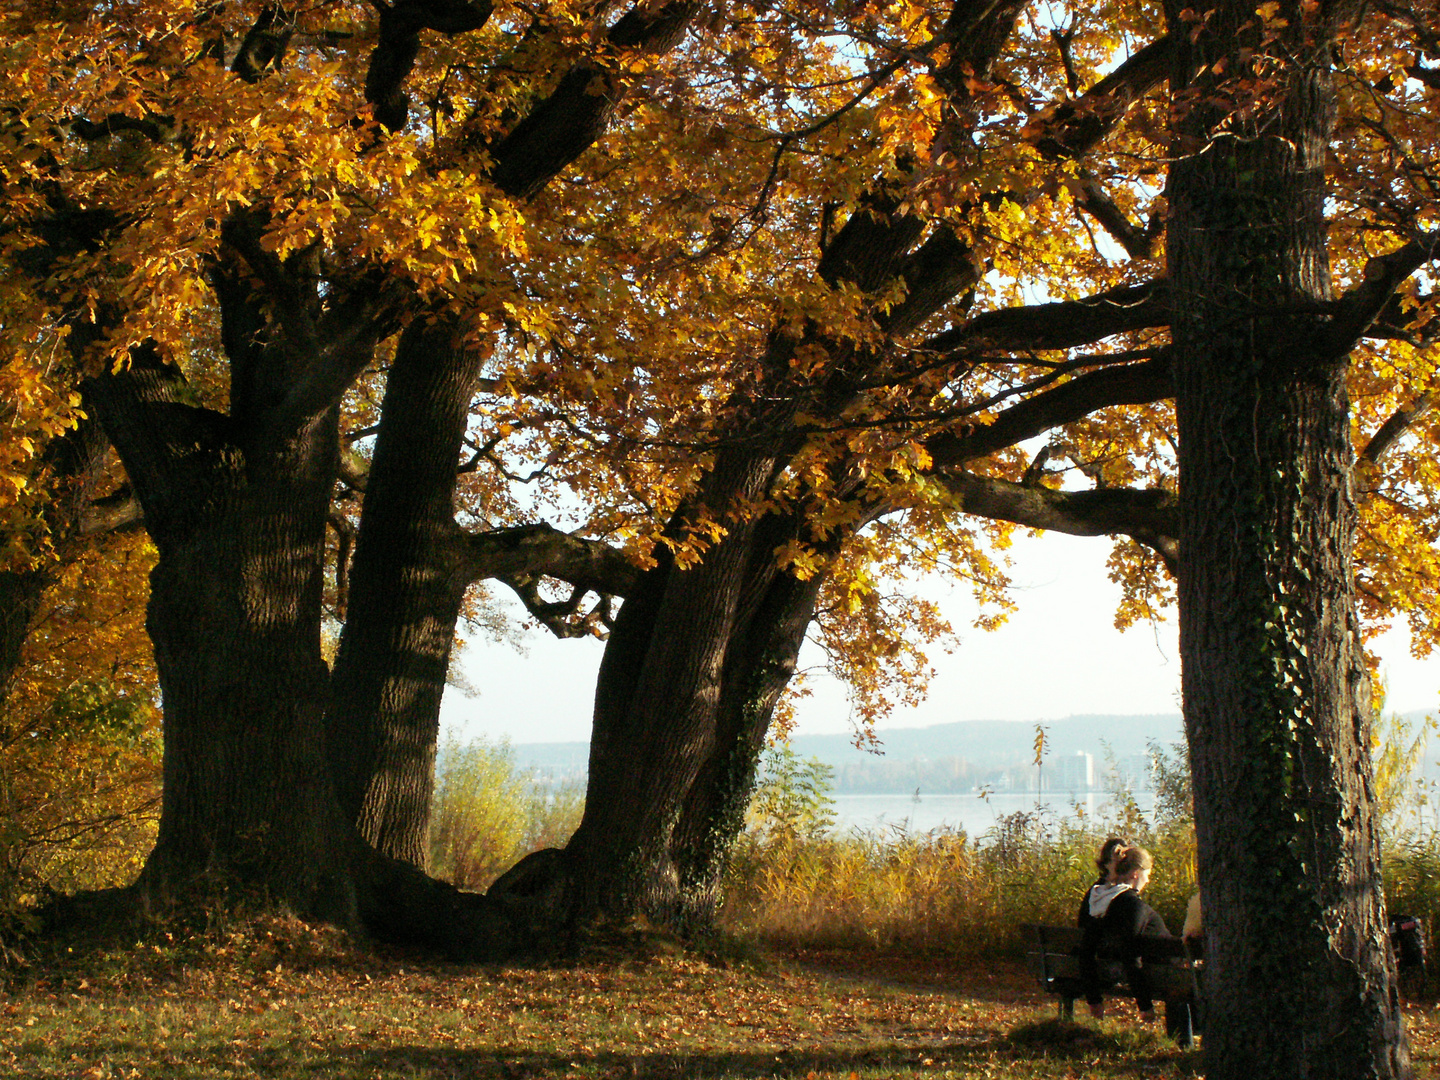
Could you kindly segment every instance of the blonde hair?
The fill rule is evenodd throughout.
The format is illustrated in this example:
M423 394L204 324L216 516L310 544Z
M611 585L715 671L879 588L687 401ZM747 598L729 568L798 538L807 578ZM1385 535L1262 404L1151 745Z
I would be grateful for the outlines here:
M1153 865L1153 858L1149 852L1138 845L1132 845L1125 848L1121 853L1116 863L1115 874L1117 879L1125 877L1139 870L1150 871Z

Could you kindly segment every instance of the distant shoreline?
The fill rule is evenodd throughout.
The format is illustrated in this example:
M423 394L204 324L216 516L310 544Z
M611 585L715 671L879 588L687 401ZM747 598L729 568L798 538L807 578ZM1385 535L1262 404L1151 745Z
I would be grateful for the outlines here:
M1183 721L1178 713L1166 714L1115 715L1084 714L1049 720L972 720L878 732L879 750L855 747L853 734L793 735L788 744L801 760L818 759L833 770L832 793L838 796L913 796L917 789L925 796L978 796L983 789L997 795L1050 797L1104 795L1120 790L1138 792L1151 790L1149 756L1154 749L1171 756L1183 752ZM510 743L516 765L554 782L582 781L588 769L589 741ZM1038 728L1044 729L1045 746L1041 785L1036 787L1035 742ZM1412 720L1427 714L1403 714ZM1425 771L1436 771L1432 760Z

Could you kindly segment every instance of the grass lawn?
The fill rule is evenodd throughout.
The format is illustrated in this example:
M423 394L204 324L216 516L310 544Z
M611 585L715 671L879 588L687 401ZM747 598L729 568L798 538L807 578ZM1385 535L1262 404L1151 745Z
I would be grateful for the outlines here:
M941 961L851 953L795 953L727 963L663 953L648 960L597 959L573 966L506 968L436 963L400 953L353 949L333 933L278 919L184 943L65 951L11 974L0 1001L0 1075L24 1078L327 1078L774 1077L814 1080L866 1080L879 1077L1183 1077L1197 1074L1200 1060L1131 1020L1062 1025L1017 964L959 968ZM1440 1076L1440 1012L1429 1006L1409 1011L1419 1076Z

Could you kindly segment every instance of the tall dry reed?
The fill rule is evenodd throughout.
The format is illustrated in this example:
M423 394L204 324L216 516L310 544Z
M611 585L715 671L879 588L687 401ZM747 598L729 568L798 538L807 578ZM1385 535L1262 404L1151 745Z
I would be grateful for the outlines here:
M751 833L740 840L731 865L722 920L728 929L778 944L814 947L866 947L975 957L1024 951L1024 922L1071 923L1084 893L1095 877L1094 854L1111 830L1071 820L1052 823L1024 814L1011 816L980 840L952 830L881 835L853 833L771 843ZM1150 829L1135 838L1153 849L1157 868L1146 898L1178 929L1193 885L1193 843L1184 834Z
M1023 952L1025 922L1071 923L1081 899L1096 875L1094 855L1107 836L1119 835L1150 848L1157 864L1146 898L1178 930L1195 883L1193 831L1189 824L1189 782L1181 751L1153 747L1157 810L1147 818L1130 793L1116 789L1105 819L1057 816L1043 810L1010 814L980 838L944 828L919 835L896 829L884 834L796 828L794 822L829 821L828 771L819 761L801 762L784 747L768 754L749 828L736 846L729 870L722 922L728 929L778 944L818 947L865 947L974 956ZM776 806L789 816L774 821Z

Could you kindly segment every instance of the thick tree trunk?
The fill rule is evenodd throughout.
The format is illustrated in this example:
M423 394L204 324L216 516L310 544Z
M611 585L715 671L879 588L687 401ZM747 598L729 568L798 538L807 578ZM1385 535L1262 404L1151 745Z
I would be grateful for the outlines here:
M715 741L682 806L671 845L679 879L678 917L682 927L701 929L711 926L720 900L720 888L730 850L744 828L744 816L754 789L757 768L777 703L795 671L798 655L815 610L823 578L819 573L806 580L773 570L774 545L756 544L754 557L770 561L770 572L751 575L769 581L757 610L743 620L741 631L733 634L727 651Z
M698 774L715 749L727 654L741 625L757 530L756 522L722 518L728 531L696 565L682 569L666 559L648 573L616 622L601 669L584 818L566 850L572 873L570 907L583 922L595 914L623 918L638 914L672 924L680 909L680 881L671 846L674 830ZM775 455L744 450L721 454L703 503L727 509L733 499L756 499L769 487L776 464Z
M658 561L627 599L609 639L598 682L585 818L562 858L540 856L497 883L496 895L539 896L562 916L583 926L597 917L623 921L638 916L687 934L712 924L726 859L741 829L759 758L778 699L794 672L797 655L813 615L823 575L801 580L776 566L775 549L796 536L797 517L773 512L753 522L735 525L697 567L678 570L663 544L657 551ZM822 547L832 557L844 539L839 530Z
M163 801L159 835L132 897L146 907L238 885L311 914L397 941L423 944L462 959L498 959L537 947L495 903L428 878L414 867L379 853L362 841L335 796L325 751L324 712L328 673L320 652L321 578L325 521L336 468L337 433L334 410L273 447L241 445L228 418L176 402L185 396L178 373L142 356L130 371L90 382L87 396L123 456L159 553L147 622L155 648L165 711Z
M456 624L469 580L457 562L453 502L459 453L481 364L482 352L465 346L453 321L411 325L401 338L387 384L350 580L350 594L345 628L335 666L327 729L331 765L342 810L378 852L425 867L439 712Z
M1169 268L1176 304L1174 327L1181 503L1180 608L1185 713L1194 775L1201 880L1208 934L1206 1073L1213 1080L1247 1077L1396 1077L1410 1074L1386 942L1378 841L1368 751L1371 706L1355 616L1351 560L1354 527L1344 357L1317 353L1323 323L1300 312L1329 296L1324 209L1324 168L1332 111L1325 32L1299 7L1282 9L1292 28L1279 99L1266 103L1250 121L1218 112L1226 88L1213 85L1215 67L1242 78L1248 46L1259 54L1253 4L1223 4L1177 65L1180 152L1170 177ZM1188 72L1204 66L1207 80L1182 92Z
M348 830L333 797L324 755L323 713L328 673L320 651L321 578L325 521L336 469L335 411L275 447L239 445L228 437L234 428L219 415L176 403L178 372L137 358L130 371L91 382L88 395L120 453L146 513L147 526L158 551L147 624L155 649L165 711L163 803L158 839L141 879L142 889L160 896L206 875L232 876L300 906L349 923L355 922L355 901L348 877Z

